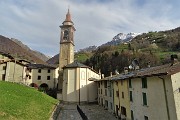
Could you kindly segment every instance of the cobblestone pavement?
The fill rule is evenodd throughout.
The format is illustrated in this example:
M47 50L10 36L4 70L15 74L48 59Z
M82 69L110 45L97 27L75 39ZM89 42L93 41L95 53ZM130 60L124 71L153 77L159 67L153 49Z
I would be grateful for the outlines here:
M79 106L86 115L88 118L88 120L117 120L117 118L111 113L107 110L106 109L105 111L103 107L96 104L82 104L84 105L79 105ZM60 114L58 116L57 120L82 120L81 116L80 115L77 110L77 104L65 104L60 112Z

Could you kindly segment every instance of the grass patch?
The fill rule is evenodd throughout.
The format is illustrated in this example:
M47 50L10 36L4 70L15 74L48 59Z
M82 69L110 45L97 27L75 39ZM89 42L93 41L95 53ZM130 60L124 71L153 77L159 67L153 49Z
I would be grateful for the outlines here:
M47 95L32 88L30 88L26 86L20 85L16 83L12 83L8 82L0 81L0 116L1 120L25 120L23 119L30 120L48 120L51 114L54 107L58 101L58 100L55 99Z
M91 53L85 52L81 52L83 53L79 53L75 54L75 59L78 61L83 63L84 62L92 56Z

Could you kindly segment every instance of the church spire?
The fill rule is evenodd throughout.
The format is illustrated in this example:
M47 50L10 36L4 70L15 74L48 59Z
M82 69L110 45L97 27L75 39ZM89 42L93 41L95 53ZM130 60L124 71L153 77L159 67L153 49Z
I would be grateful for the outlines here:
M68 7L68 12L67 12L65 21L68 22L72 22L71 17L70 11Z

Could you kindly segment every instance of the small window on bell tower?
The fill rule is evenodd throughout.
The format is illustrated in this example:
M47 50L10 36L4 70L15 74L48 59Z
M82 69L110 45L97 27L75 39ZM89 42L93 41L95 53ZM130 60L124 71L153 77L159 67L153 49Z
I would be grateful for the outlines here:
M69 32L70 31L66 30L64 32L63 38L64 40L68 40L69 36Z

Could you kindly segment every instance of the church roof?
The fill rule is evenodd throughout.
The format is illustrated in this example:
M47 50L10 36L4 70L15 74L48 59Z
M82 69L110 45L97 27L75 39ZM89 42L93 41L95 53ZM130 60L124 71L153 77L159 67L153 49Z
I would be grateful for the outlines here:
M76 61L74 61L74 62L69 64L64 67L65 68L89 68L89 67Z
M63 69L66 68L87 68L98 74L99 74L99 73L90 67L80 63L76 61L74 61L74 62L67 65L63 67Z
M54 69L56 68L50 65L49 65L45 64L47 65L43 64L28 64L27 67L33 69L42 69L46 68L50 69Z

